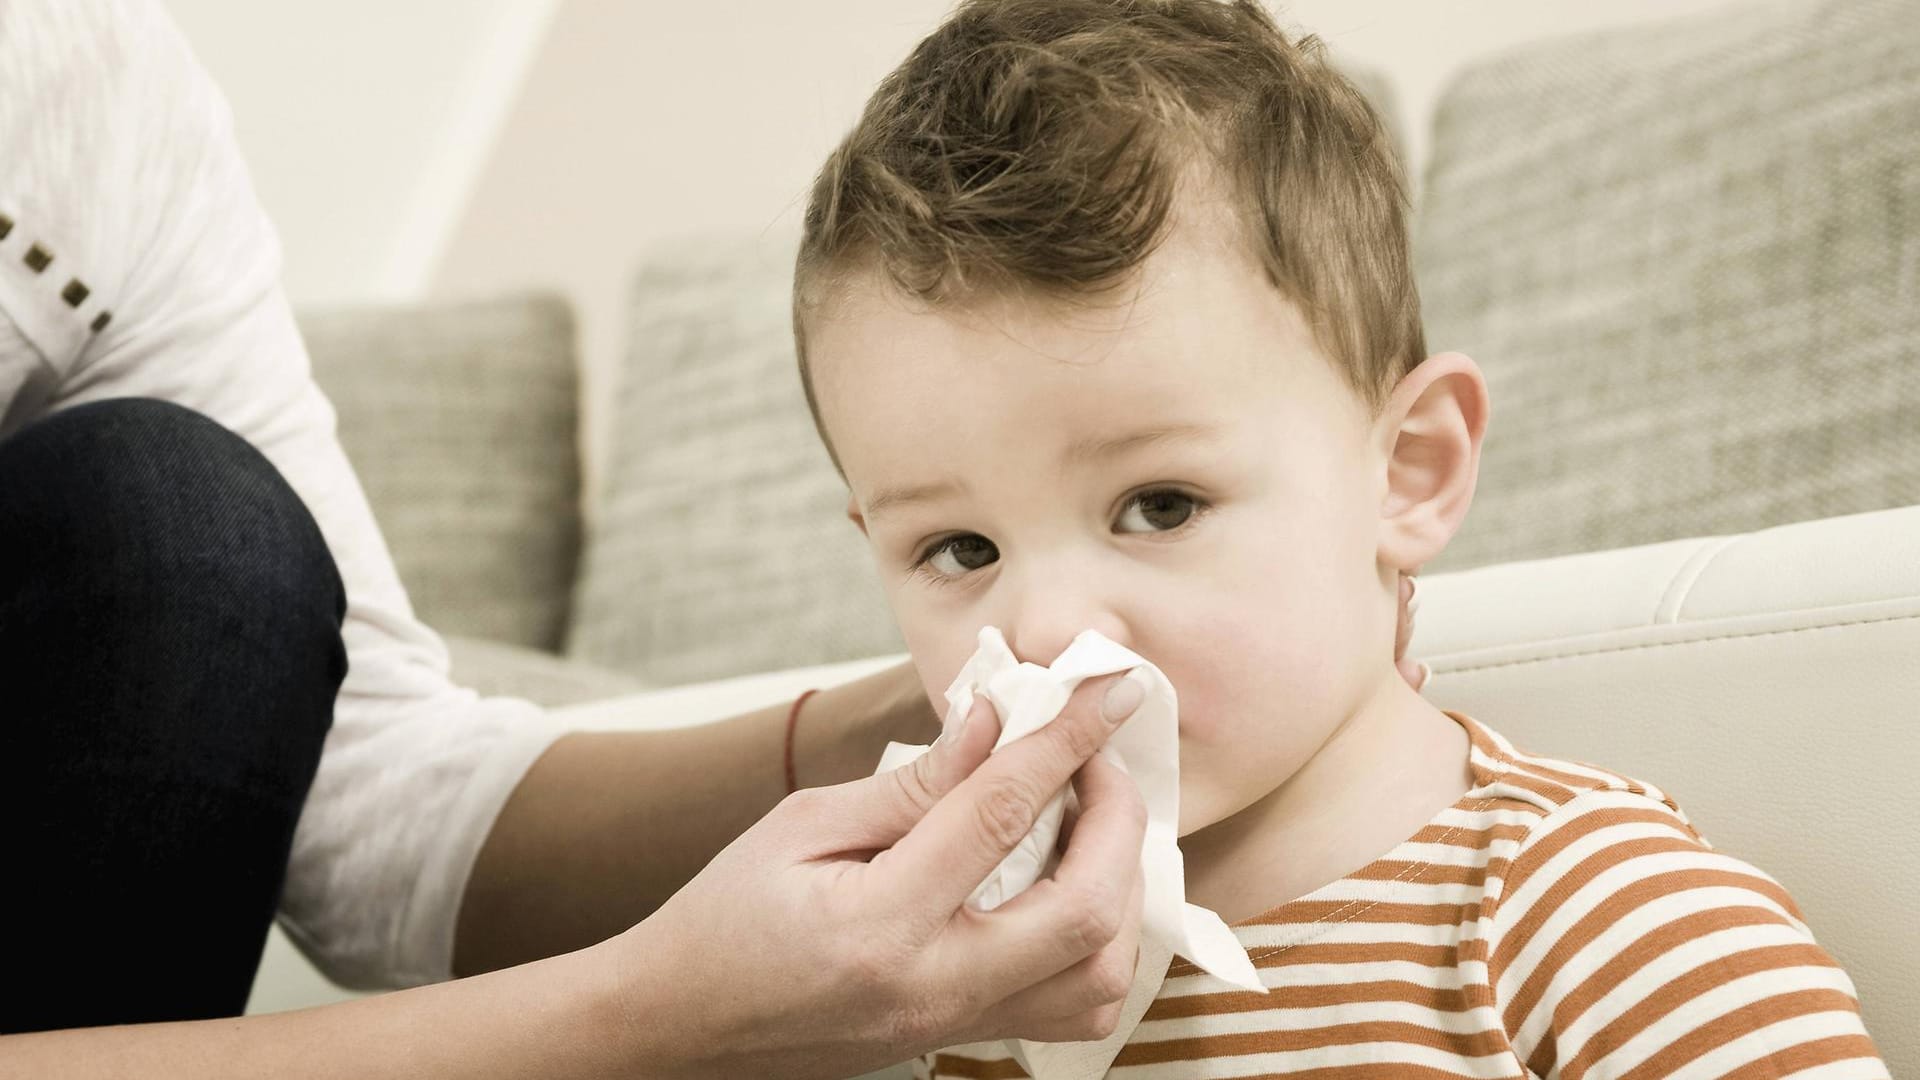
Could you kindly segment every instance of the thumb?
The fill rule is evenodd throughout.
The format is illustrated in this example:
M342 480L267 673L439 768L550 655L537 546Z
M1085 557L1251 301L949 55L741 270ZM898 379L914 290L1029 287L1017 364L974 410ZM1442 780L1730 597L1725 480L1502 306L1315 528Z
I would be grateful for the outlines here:
M943 735L926 753L893 770L839 785L814 790L819 793L824 819L812 825L813 834L836 852L876 852L890 847L907 833L941 799L987 759L999 737L1000 723L990 702L979 695L959 729L953 735Z

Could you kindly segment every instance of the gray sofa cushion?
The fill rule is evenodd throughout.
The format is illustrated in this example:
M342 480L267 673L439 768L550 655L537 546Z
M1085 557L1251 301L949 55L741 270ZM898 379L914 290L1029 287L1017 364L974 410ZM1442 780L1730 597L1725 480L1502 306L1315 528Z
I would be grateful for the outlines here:
M572 316L564 301L545 296L521 296L486 302L303 313L300 319L318 382L337 408L340 439L356 468L417 614L436 630L557 651L563 636L581 536L576 364Z
M1723 532L1920 502L1920 128L1920 20L1910 0L1791 1L1726 8L1698 18L1583 35L1515 51L1468 69L1442 98L1416 245L1431 347L1471 353L1489 376L1494 410L1475 507L1439 569Z
M813 431L796 372L789 303L794 236L779 233L666 245L645 259L633 284L631 346L611 433L606 482L579 590L568 652L591 662L636 673L653 684L671 684L873 655L902 649L863 540L844 515L847 493Z

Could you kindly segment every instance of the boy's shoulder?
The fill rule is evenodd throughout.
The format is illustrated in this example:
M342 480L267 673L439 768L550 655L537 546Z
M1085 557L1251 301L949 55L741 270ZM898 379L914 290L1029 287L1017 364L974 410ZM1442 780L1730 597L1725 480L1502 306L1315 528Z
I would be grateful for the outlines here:
M1670 916L1724 905L1761 905L1800 934L1807 932L1799 907L1779 882L1757 866L1713 848L1670 795L1648 783L1596 765L1526 752L1480 721L1452 713L1470 733L1476 786L1462 802L1483 814L1488 860L1486 913L1492 917L1493 967L1515 960L1531 938L1583 927L1589 933L1654 907Z
M1704 847L1710 847L1675 800L1655 785L1593 763L1545 755L1518 748L1498 731L1471 716L1449 711L1469 734L1474 786L1461 801L1503 820L1502 835L1527 847L1571 820L1606 811L1670 825Z
M1802 913L1778 881L1756 866L1714 848L1670 795L1650 783L1594 764L1532 753L1517 747L1493 729L1473 718L1451 713L1470 733L1475 785L1455 808L1478 828L1488 868L1485 899L1497 931L1514 921L1535 922L1575 900L1610 895L1618 905L1644 893L1643 901L1717 885L1763 896L1780 915L1798 924Z

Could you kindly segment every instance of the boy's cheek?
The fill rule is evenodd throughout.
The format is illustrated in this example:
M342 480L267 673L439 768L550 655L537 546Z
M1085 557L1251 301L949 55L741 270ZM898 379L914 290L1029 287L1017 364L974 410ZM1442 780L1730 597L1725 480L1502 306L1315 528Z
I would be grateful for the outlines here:
M1274 671L1263 642L1246 637L1224 619L1209 625L1195 625L1181 632L1173 639L1183 642L1179 652L1158 658L1146 650L1139 650L1143 657L1159 665L1175 688L1178 700L1182 746L1204 747L1237 739L1245 717L1271 711L1272 703L1262 710L1262 700L1271 690L1270 680Z
M970 636L963 641L955 640L953 635L937 635L934 641L917 640L922 635L906 633L909 652L927 699L936 716L945 719L949 707L944 694L973 652L974 642Z
M1286 780L1297 767L1321 709L1280 659L1271 656L1250 658L1254 663L1229 662L1209 664L1175 682L1180 694L1181 836L1233 815Z

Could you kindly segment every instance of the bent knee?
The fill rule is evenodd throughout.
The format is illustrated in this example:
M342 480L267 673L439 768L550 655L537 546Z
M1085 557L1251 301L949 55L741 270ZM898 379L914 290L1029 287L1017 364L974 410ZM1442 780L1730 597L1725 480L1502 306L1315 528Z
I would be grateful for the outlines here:
M83 573L91 580L127 575L157 586L203 580L209 574L224 578L234 595L284 601L290 597L319 597L321 603L344 612L344 591L321 532L303 502L270 461L244 439L197 411L155 399L123 398L83 404L49 415L0 444L0 493L4 493L15 566L35 565L42 574Z

